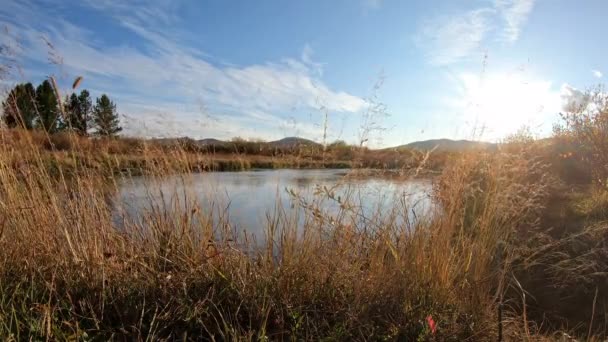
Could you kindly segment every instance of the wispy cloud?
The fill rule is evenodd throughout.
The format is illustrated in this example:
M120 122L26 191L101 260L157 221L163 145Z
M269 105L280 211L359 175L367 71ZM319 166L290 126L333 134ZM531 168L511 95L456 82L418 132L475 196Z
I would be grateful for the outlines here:
M496 0L495 6L498 9L506 24L503 29L502 36L508 42L514 42L519 38L522 28L533 8L535 0Z
M603 77L603 73L601 71L597 70L592 70L592 72L593 76L597 78L601 78Z
M494 11L493 9L485 8L467 12L461 15L452 17L448 16L431 19L425 23L416 38L417 43L425 50L430 63L437 65L447 65L469 56L477 49L489 30L489 17Z
M179 6L179 2L160 0L149 1L133 0L128 2L117 0L84 0L83 3L90 7L121 17L129 17L142 22L153 22L165 25L175 23L178 19L175 11Z
M444 15L425 20L414 37L416 44L425 51L429 63L436 65L446 65L465 60L477 53L481 56L482 45L492 39L508 43L512 43L518 40L522 29L528 18L533 8L535 0L496 0L489 5L456 14Z
M262 112L252 111L244 115L234 115L208 112L194 105L190 106L185 106L175 103L156 104L152 106L148 104L130 102L121 108L130 114L123 115L122 121L127 130L126 134L133 136L165 137L186 136L194 138L212 137L217 138L231 138L237 136L245 138L278 139L287 136L294 136L319 137L322 133L321 126L306 122L301 122L291 118L286 118Z
M98 11L109 17L117 24L142 38L145 48L122 45L107 46L97 40L93 33L66 20L59 15L51 17L46 12L54 9L51 1L44 8L29 2L9 2L9 7L16 15L0 14L0 24L8 25L20 34L24 49L23 57L39 65L47 63L47 47L41 37L46 36L63 58L63 71L70 75L84 75L86 87L109 93L118 100L119 108L129 118L125 123L127 133L142 134L146 125L155 136L164 134L202 136L206 134L224 137L254 130L261 132L277 131L277 127L286 126L288 121L284 116L291 112L312 111L322 102L330 111L349 113L359 112L364 105L363 99L348 93L331 89L321 78L321 65L313 61L313 49L305 45L301 56L252 65L217 65L205 53L180 42L182 37L173 27L176 19L174 1L155 0L159 4L134 7L115 0L83 2L89 10ZM316 133L313 124L298 127L307 134ZM14 18L39 17L46 20L14 20ZM269 113L264 118L251 113Z
M382 6L383 2L383 0L361 0L364 7L364 8L369 9L378 9Z

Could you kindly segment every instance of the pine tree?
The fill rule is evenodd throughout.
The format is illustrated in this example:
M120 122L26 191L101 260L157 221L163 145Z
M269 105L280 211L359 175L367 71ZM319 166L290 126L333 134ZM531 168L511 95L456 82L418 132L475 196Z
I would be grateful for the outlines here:
M53 133L57 132L60 125L60 120L58 104L55 92L51 84L48 80L46 80L36 88L36 101L38 113L37 127L45 130L49 133Z
M107 95L103 94L101 97L96 99L96 104L93 110L93 118L97 131L98 135L110 137L115 135L123 129L119 124L119 118L116 110L116 106Z
M8 128L21 127L27 129L32 129L35 116L36 116L36 105L35 100L36 94L33 85L30 83L26 83L15 86L2 104L3 112L2 119Z
M80 135L87 135L91 119L92 107L92 103L89 92L86 90L82 90L79 96L74 93L66 100L66 116L67 114L66 123L67 127L72 129Z

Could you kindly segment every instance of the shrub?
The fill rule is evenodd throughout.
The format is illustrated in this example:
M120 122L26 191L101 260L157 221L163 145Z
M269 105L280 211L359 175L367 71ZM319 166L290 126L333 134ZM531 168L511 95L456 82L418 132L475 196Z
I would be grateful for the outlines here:
M574 152L576 158L588 167L592 175L595 182L605 185L608 178L608 97L601 87L584 94L580 100L576 102L571 102L564 113L562 113L562 124L556 126L554 130L556 138L563 144L573 150L566 152L569 159Z

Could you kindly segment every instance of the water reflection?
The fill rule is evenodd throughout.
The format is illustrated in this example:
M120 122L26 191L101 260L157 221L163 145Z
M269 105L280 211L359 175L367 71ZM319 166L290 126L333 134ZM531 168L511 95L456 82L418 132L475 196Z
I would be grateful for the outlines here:
M402 221L413 221L427 213L431 207L430 193L431 183L425 180L405 181L386 178L348 178L344 170L284 170L203 173L180 176L171 176L158 181L152 181L143 177L128 179L119 184L119 191L115 203L115 217L119 222L125 217L136 218L153 206L162 206L169 210L176 202L180 208L184 209L184 202L191 203L195 201L202 210L228 216L232 227L236 230L245 230L259 238L263 238L268 215L272 215L277 208L296 211L301 210L301 202L313 203L330 213L339 211L340 203L348 202L360 208L361 216L369 218L379 212L387 214L396 207L395 203L402 203L409 208L407 213L399 213L403 216ZM330 192L335 199L329 199L318 192ZM294 203L294 198L289 192L296 193L300 200Z

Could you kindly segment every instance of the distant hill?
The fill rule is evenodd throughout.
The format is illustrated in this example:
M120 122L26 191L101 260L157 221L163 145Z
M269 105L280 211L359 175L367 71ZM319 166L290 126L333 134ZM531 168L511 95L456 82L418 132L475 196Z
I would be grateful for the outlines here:
M321 146L320 144L308 139L297 137L287 137L282 139L274 141L266 142L261 143L272 147L287 148L295 147L300 146ZM197 143L202 146L209 146L228 145L234 142L230 141L225 141L217 139L211 138L206 138L204 139L197 140Z
M441 151L461 151L475 149L492 149L496 148L496 144L484 142L465 140L437 139L431 139L433 140L418 141L410 143L405 145L399 146L422 151L429 151L433 149Z
M198 143L199 144L204 146L211 145L221 145L227 143L224 141L212 138L207 138L205 139L201 139L197 141Z
M475 149L494 149L497 145L492 143L466 140L436 139L431 140L419 141L387 149L397 149L401 148L414 149L421 151L429 151L435 148L439 151L459 151ZM320 144L311 140L299 137L287 137L283 139L262 143L273 148L291 148L303 146L323 146ZM231 141L227 141L211 138L196 140L199 146L231 146ZM162 140L171 141L176 139L159 139Z
M284 148L294 147L301 146L318 146L322 145L311 140L298 137L287 137L282 139L274 141L269 142L268 144L272 146Z

